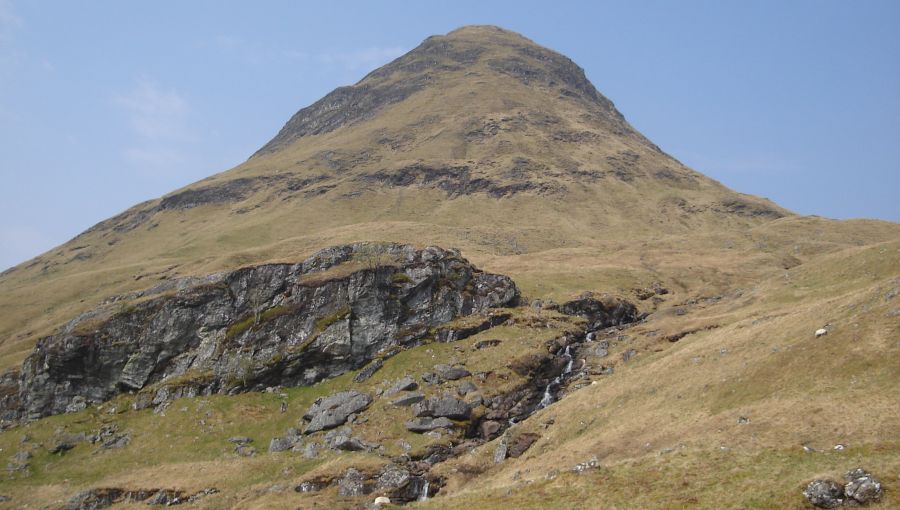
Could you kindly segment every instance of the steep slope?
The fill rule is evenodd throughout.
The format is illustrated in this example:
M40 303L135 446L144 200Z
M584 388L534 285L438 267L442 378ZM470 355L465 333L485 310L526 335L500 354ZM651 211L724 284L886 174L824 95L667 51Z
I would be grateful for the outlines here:
M370 239L459 247L479 265L488 262L484 257L537 253L560 248L583 248L593 253L596 245L620 240L649 239L678 233L738 231L790 214L766 201L738 194L679 164L635 131L570 60L511 32L492 27L470 27L430 39L406 55L368 75L355 86L341 88L296 114L278 135L246 163L157 200L142 204L95 226L72 241L0 276L0 304L9 312L0 319L0 367L20 361L38 337L111 294L146 287L147 279L206 273L264 261L297 260L327 245Z
M13 502L50 507L105 498L128 509L127 498L193 497L196 508L356 508L382 493L401 503L437 494L421 507L480 508L511 502L524 508L569 508L598 497L610 508L802 508L801 483L863 464L892 487L900 483L896 298L900 295L900 224L799 217L761 198L740 194L680 164L638 133L568 58L497 27L467 27L428 40L404 56L294 114L280 133L243 164L107 219L64 245L0 275L0 371L21 365L42 390L21 396L18 375L0 379L0 402L10 410L31 401L33 417L71 410L0 432ZM412 265L365 261L369 243L333 248L325 253L357 253L317 277L301 261L324 248L361 240L458 247L459 252L388 245L421 258ZM366 354L327 365L334 347L379 322ZM341 407L332 399L364 400L329 431L310 430L317 417ZM306 374L313 367L289 346L318 348L326 372ZM500 281L503 298L474 291L468 282ZM513 305L520 289L523 304L486 317L488 305ZM461 255L492 274L482 273L456 259ZM889 490L884 505L898 504Z

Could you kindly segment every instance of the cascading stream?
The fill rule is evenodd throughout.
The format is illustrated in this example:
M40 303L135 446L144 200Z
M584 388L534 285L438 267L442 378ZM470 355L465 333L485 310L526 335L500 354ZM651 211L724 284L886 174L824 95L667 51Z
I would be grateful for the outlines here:
M553 403L555 399L553 392L554 388L558 388L566 376L571 373L573 366L574 358L571 354L571 346L566 346L561 356L565 357L567 360L566 366L560 375L553 379L546 387L542 398L537 409L542 409Z

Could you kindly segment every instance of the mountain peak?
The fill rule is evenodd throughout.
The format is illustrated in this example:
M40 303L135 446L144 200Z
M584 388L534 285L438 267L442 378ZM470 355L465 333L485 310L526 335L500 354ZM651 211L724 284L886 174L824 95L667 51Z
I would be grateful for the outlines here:
M482 95L503 96L507 88L502 83L511 81L533 88L535 95L565 96L582 102L585 109L618 122L624 120L612 103L598 92L586 77L583 69L565 56L541 46L517 33L494 26L473 25L459 28L445 35L431 36L411 51L368 74L355 85L340 87L313 104L297 112L274 138L253 156L275 152L288 146L300 138L327 133L342 127L372 118L385 107L398 103L427 88L439 88L455 81L466 81L471 94L488 73L502 85L478 89ZM622 124L617 130L631 130ZM535 103L544 102L538 98Z

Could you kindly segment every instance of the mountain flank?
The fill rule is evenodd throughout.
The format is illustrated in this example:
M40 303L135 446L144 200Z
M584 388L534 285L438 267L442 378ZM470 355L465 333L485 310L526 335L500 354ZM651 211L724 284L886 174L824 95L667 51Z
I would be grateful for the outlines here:
M181 504L193 508L360 508L382 498L423 508L571 508L601 502L607 508L803 508L836 486L834 498L854 497L879 484L880 507L900 506L899 348L900 224L870 220L841 221L799 216L763 198L739 193L680 163L639 133L571 60L512 31L473 25L430 38L405 55L293 114L274 138L239 165L106 219L57 248L0 274L0 451L7 463L0 507L130 508L138 504ZM856 472L845 488L826 481Z

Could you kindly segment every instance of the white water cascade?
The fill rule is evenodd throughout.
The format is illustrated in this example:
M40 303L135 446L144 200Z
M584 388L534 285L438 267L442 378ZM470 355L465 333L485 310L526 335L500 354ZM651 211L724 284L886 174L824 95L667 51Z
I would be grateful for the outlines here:
M571 354L571 346L566 346L562 356L566 358L567 362L561 375L553 379L546 387L542 398L538 406L538 409L543 409L554 402L553 388L559 386L564 378L572 371L574 360L574 358Z
M418 497L418 501L423 501L428 499L429 489L429 482L426 480Z

